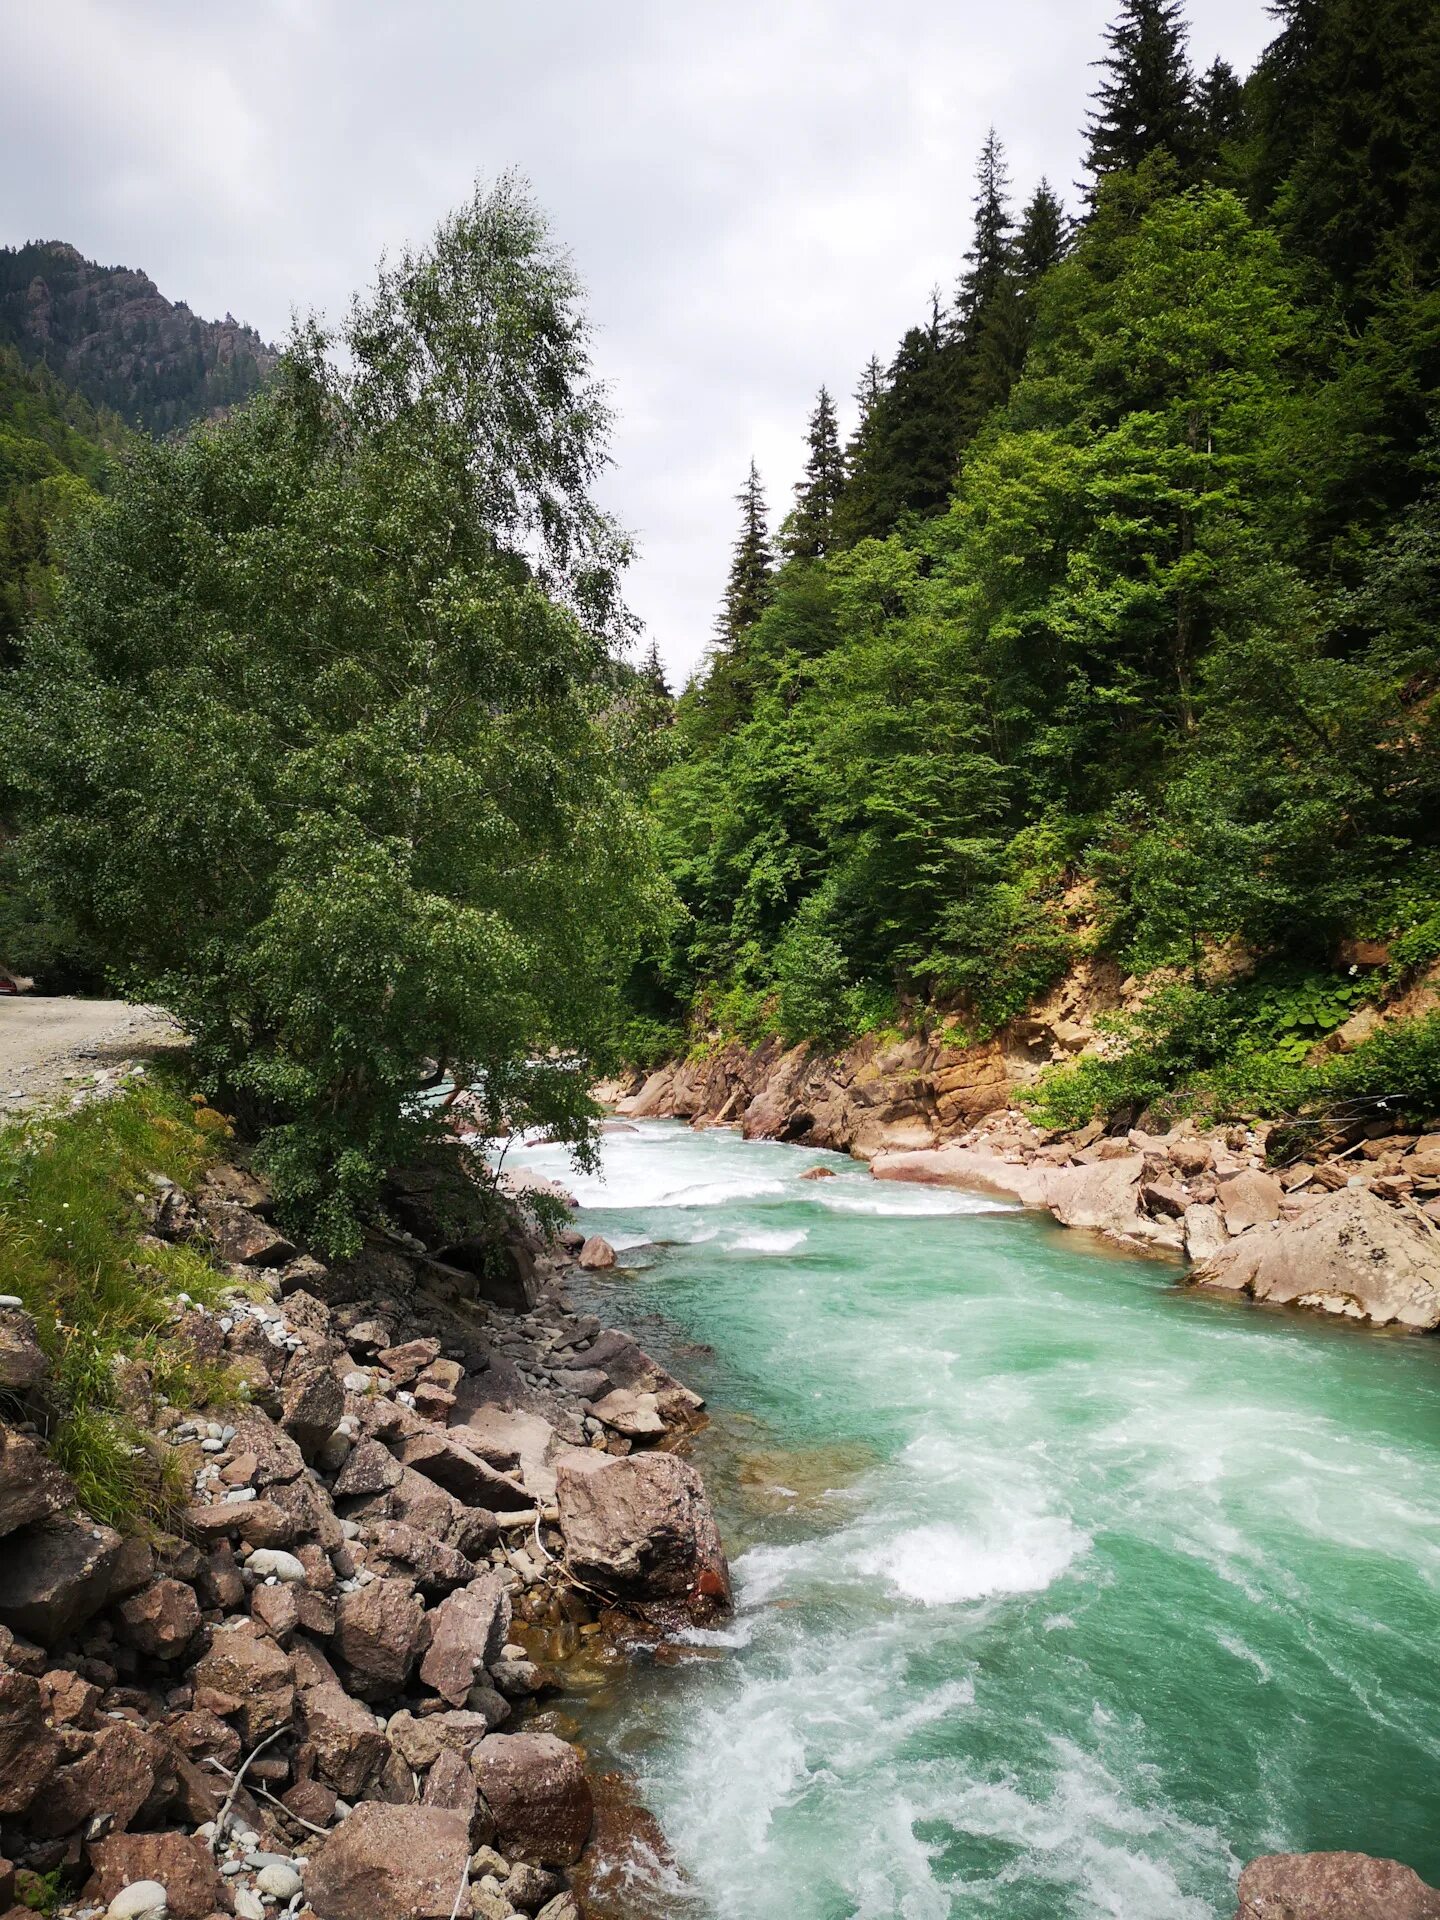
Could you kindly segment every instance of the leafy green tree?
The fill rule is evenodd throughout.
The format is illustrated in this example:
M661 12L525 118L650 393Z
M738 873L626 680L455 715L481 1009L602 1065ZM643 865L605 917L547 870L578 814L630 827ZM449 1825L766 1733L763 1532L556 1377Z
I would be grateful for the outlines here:
M662 908L642 826L596 716L611 683L609 647L626 629L618 582L627 542L592 501L609 415L590 368L577 280L523 187L509 178L446 218L429 245L386 266L335 337L299 326L271 388L227 422L133 454L109 503L77 531L59 609L30 636L2 715L27 826L22 852L31 884L75 912L120 982L171 1007L191 1033L201 1080L251 1120L287 1211L339 1252L353 1248L384 1173L445 1132L415 1091L427 1057L472 1093L482 1132L513 1122L542 1124L583 1149L590 1133L589 1056L613 1028L615 984Z
M1194 84L1187 53L1187 32L1181 0L1122 0L1120 14L1106 32L1106 52L1098 63L1103 76L1094 96L1094 107L1085 130L1087 145L1085 167L1092 180L1087 194L1093 205L1097 185L1108 175L1133 169L1157 148L1165 148L1183 169L1193 161L1196 136Z

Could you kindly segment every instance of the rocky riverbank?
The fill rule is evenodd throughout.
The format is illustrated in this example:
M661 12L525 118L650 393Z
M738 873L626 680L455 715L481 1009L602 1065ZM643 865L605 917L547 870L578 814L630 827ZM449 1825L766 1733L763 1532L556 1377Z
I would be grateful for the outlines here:
M454 1231L453 1177L435 1170L395 1184L390 1205L403 1230L330 1267L294 1246L274 1223L266 1188L238 1166L220 1166L193 1197L161 1182L146 1203L153 1237L206 1246L234 1284L219 1311L177 1298L176 1326L226 1389L211 1409L157 1404L154 1445L188 1495L169 1529L120 1532L91 1520L46 1451L47 1369L32 1323L14 1300L0 1308L0 1915L189 1920L287 1913L303 1920L502 1920L510 1914L581 1920L573 1881L596 1811L582 1753L558 1735L543 1703L557 1686L548 1662L596 1636L635 1637L717 1618L729 1608L729 1573L701 1480L672 1449L700 1417L701 1402L623 1333L569 1306L563 1281L580 1236L547 1239L519 1202L505 1230Z
M753 1050L734 1045L706 1059L681 1062L600 1089L619 1116L683 1117L695 1125L735 1125L749 1138L779 1139L846 1152L869 1162L876 1177L996 1191L1049 1211L1061 1223L1187 1260L1193 1283L1267 1302L1323 1311L1372 1326L1431 1331L1440 1326L1440 1135L1400 1134L1386 1120L1338 1124L1275 1164L1265 1125L1202 1130L1189 1121L1161 1135L1133 1129L1109 1134L1098 1122L1067 1136L1037 1128L1011 1100L1037 1071L1026 1041L1013 1037L969 1049L917 1038L889 1045L864 1040L837 1054L771 1041ZM1084 1029L1057 1016L1039 1026L1053 1054L1057 1026L1067 1041L1083 1039Z

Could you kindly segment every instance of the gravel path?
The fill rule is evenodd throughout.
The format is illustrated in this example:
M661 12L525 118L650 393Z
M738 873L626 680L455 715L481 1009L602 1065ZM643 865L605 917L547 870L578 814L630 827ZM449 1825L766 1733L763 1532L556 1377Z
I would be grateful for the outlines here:
M171 1018L160 1010L116 1000L94 1000L28 994L21 996L0 996L0 1114L22 1111L55 1095L79 1091L98 1078L111 1078L123 1066L152 1057L158 1049L182 1044L183 1037Z

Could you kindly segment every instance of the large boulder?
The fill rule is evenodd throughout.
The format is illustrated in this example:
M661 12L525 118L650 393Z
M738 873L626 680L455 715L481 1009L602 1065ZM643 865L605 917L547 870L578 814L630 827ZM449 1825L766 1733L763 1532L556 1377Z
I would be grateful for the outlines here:
M111 1572L121 1548L119 1534L78 1514L59 1514L9 1535L0 1554L0 1623L49 1648L64 1640L103 1606L109 1596Z
M1253 1227L1191 1270L1190 1280L1206 1287L1250 1294L1254 1299L1313 1308L1374 1324L1431 1330L1440 1325L1440 1246L1422 1227L1364 1189L1346 1187L1318 1199L1296 1218Z
M483 1682L486 1666L499 1659L510 1632L511 1608L508 1594L497 1575L486 1573L441 1602L431 1616L431 1638L420 1669L421 1679L453 1707L461 1707L477 1679Z
M1236 1920L1440 1920L1440 1890L1425 1884L1407 1865L1351 1852L1264 1855L1249 1864L1240 1876Z
M344 1691L337 1681L327 1681L304 1690L300 1697L300 1716L305 1740L312 1751L319 1778L349 1800L356 1799L385 1759L388 1740L370 1711Z
M437 1429L431 1429L408 1436L398 1447L399 1462L436 1483L464 1504L494 1511L520 1511L533 1504L530 1494L515 1480L491 1467L486 1461L459 1441L451 1440Z
M305 1877L306 1896L318 1920L450 1920L466 1877L470 1852L468 1819L463 1812L435 1807L399 1807L368 1801L356 1807L342 1825L317 1847Z
M545 1733L491 1734L471 1752L470 1762L480 1793L494 1816L497 1846L507 1858L519 1858L543 1866L568 1866L578 1860L588 1838L593 1818L593 1799L579 1752L557 1736Z
M173 1659L183 1652L200 1627L200 1610L193 1587L180 1580L166 1578L155 1581L124 1600L117 1611L124 1638L141 1653L164 1660Z
M563 1463L556 1472L556 1494L568 1566L580 1581L661 1626L708 1622L729 1611L731 1592L727 1561L703 1483L694 1468L671 1453L647 1453L612 1461L593 1472Z

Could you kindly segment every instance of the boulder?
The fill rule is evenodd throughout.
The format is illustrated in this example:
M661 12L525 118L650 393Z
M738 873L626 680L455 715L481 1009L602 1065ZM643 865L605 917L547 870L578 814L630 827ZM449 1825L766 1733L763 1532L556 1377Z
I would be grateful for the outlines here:
M1253 1228L1191 1269L1190 1280L1206 1287L1247 1293L1256 1299L1315 1308L1379 1326L1394 1324L1427 1331L1440 1325L1440 1245L1421 1226L1362 1188L1346 1188L1324 1195L1295 1218Z
M397 1452L401 1463L436 1483L464 1504L499 1511L521 1510L532 1504L531 1496L518 1482L497 1471L471 1450L434 1429L412 1435L402 1442Z
M578 1860L588 1838L593 1818L593 1802L580 1753L558 1737L547 1733L520 1733L511 1735L491 1734L474 1749L469 1758L480 1793L494 1815L497 1847L508 1858L518 1857L542 1866L568 1866Z
M125 1832L133 1823L146 1824L169 1807L176 1790L176 1759L165 1744L128 1723L105 1723L93 1732L80 1736L81 1750L69 1765L59 1768L43 1793L32 1806L26 1820L34 1834L55 1838L75 1831L100 1816L106 1816L116 1832Z
M614 1249L602 1236L592 1235L584 1241L578 1257L579 1265L586 1270L606 1270L615 1267L617 1257Z
M1254 1168L1245 1168L1235 1173L1221 1176L1217 1182L1217 1198L1228 1233L1236 1237L1256 1226L1268 1224L1278 1219L1284 1191L1276 1177Z
M592 1404L592 1413L604 1424L623 1436L637 1438L658 1436L664 1433L665 1426L655 1395L618 1387Z
M204 1842L174 1831L161 1833L121 1834L92 1843L89 1850L93 1876L84 1890L87 1902L110 1903L127 1887L150 1880L164 1887L169 1920L205 1920L228 1907L229 1901L214 1860Z
M387 1740L372 1714L333 1680L305 1690L300 1697L299 1709L303 1737L312 1749L319 1778L349 1800L357 1798L379 1767L387 1750Z
M403 1473L402 1465L378 1439L366 1438L358 1442L350 1452L333 1485L335 1498L360 1498L385 1492L399 1484Z
M59 1514L9 1535L0 1554L0 1623L50 1648L65 1639L104 1605L109 1596L110 1576L121 1547L120 1535L77 1514Z
M0 1538L53 1515L74 1503L74 1489L66 1476L55 1466L37 1440L0 1424Z
M470 1850L468 1820L463 1812L433 1807L397 1807L371 1801L357 1806L346 1821L316 1847L306 1874L306 1895L317 1920L419 1920L450 1920L467 1873Z
M236 1720L246 1750L290 1721L294 1702L294 1685L289 1658L254 1623L247 1619L230 1622L214 1631L209 1652L197 1663L193 1675L196 1691L205 1690L225 1705L211 1705L213 1710Z
M32 1676L0 1664L0 1816L22 1815L52 1776L60 1751L59 1738L46 1720L45 1699L39 1682Z
M469 1711L457 1710L417 1715L402 1711L391 1716L386 1733L390 1745L410 1769L426 1771L445 1753L466 1757L494 1728L489 1716Z
M249 1210L230 1201L219 1200L202 1204L201 1214L218 1258L221 1262L265 1267L282 1267L295 1256L297 1249L280 1231Z
M285 1431L294 1441L304 1456L313 1458L345 1413L344 1388L331 1369L298 1353L286 1372L282 1389L281 1422Z
M23 1399L42 1382L48 1370L48 1363L37 1339L33 1318L20 1307L0 1307L0 1394Z
M556 1472L556 1493L568 1567L584 1583L660 1625L709 1622L728 1611L730 1603L729 1571L718 1531L702 1481L694 1468L674 1455L655 1452L617 1460L590 1472L563 1463Z
M431 1616L431 1638L420 1668L420 1679L454 1707L462 1706L477 1679L483 1679L485 1667L499 1658L509 1635L512 1613L508 1594L497 1575L487 1573L442 1601Z
M1264 1855L1249 1864L1240 1875L1236 1920L1440 1920L1440 1891L1424 1883L1410 1868L1398 1862L1351 1852Z
M200 1610L193 1588L184 1582L168 1578L156 1581L124 1601L117 1610L124 1638L141 1653L163 1660L173 1659L183 1652L200 1627Z
M341 1596L337 1607L334 1647L349 1668L356 1692L369 1699L403 1691L420 1648L424 1606L408 1579L381 1578Z

